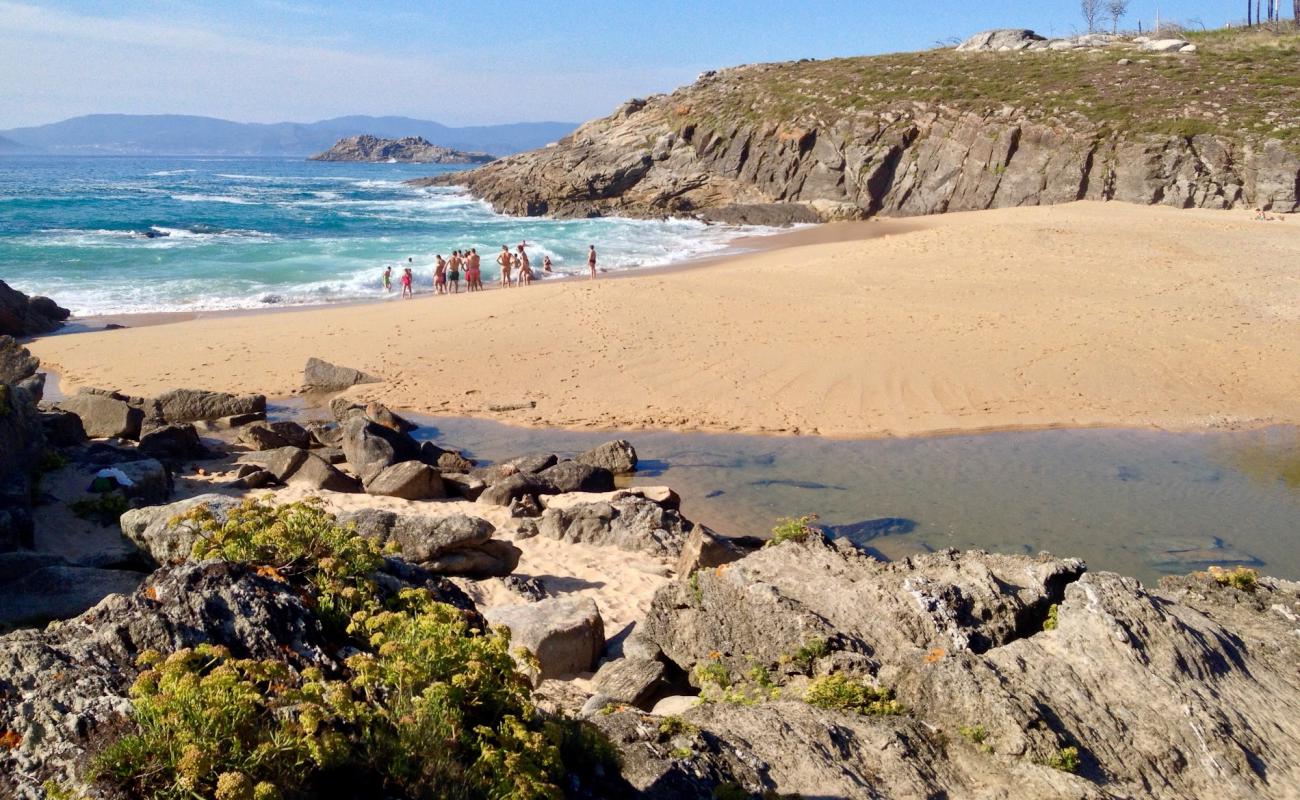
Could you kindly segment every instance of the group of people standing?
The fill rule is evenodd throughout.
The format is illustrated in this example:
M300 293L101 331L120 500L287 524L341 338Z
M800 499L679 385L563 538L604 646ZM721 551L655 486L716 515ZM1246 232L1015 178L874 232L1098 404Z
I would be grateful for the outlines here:
M436 257L433 278L434 289L436 294L459 293L462 271L468 292L482 291L480 257L475 247L465 251L457 250L446 260L440 253ZM512 254L507 244L502 246L495 262L500 266L500 281L503 288L530 285L535 276L526 248L528 242L521 242ZM413 258L408 258L408 265L404 267L400 280L402 298L413 298L414 269ZM590 278L596 278L596 251L594 245L589 245L588 261ZM385 291L392 291L392 267L388 265L383 272L382 283ZM543 257L542 273L552 273L553 269L550 255Z

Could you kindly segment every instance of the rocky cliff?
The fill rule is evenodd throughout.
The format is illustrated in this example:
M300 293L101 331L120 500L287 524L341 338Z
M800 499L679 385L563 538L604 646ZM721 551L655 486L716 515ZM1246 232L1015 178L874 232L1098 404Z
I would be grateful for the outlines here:
M705 74L695 83L670 94L628 101L609 117L589 122L555 145L500 160L469 172L429 179L427 183L463 185L504 213L572 217L612 214L635 216L689 215L732 221L777 222L861 217L878 213L914 215L1092 199L1206 208L1256 207L1292 212L1300 206L1300 84L1292 40L1262 41L1217 33L1179 52L1155 52L1146 43L1105 39L1002 51L941 50L874 57L750 65Z
M398 139L381 139L371 135L361 135L341 139L327 151L310 156L308 160L323 161L402 162L447 164L482 164L492 161L493 157L484 153L471 153L433 144L422 137L405 137Z

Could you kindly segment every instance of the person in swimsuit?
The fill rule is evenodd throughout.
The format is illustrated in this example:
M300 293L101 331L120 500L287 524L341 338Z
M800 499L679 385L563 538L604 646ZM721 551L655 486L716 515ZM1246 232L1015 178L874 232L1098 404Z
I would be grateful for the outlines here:
M552 273L552 263L551 259L549 255L545 255L543 261L543 271L546 273Z
M471 273L469 279L471 291L478 291L482 290L481 275L481 260L477 252L476 248L471 248L469 259L469 269Z
M413 297L413 289L412 285L413 279L412 271L409 267L404 269L401 280L402 286L402 298L406 299Z
M392 284L392 266L386 266L382 275L382 285L386 292L391 292Z
M460 272L461 260L460 251L454 251L450 260L448 277L450 284L452 293L459 293Z
M436 258L434 278L435 293L444 295L446 287L446 262L439 253Z
M597 255L594 245L589 245L588 265L590 272L590 278L595 280L597 272Z
M516 257L520 260L518 265L519 273L520 285L530 285L533 277L533 272L527 257L520 247L521 253Z
M503 244L499 255L497 261L501 268L501 283L504 288L509 288L511 284L510 280L512 264L512 260L508 246Z

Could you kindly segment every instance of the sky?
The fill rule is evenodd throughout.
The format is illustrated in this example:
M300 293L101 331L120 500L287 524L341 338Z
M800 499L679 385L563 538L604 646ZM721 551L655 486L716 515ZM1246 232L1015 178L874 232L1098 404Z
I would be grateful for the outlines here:
M0 0L0 129L51 122L86 113L193 113L249 122L310 121L349 114L402 115L459 125L530 121L580 121L609 113L627 98L665 91L690 82L704 70L744 63L871 54L925 48L993 27L1029 27L1048 37L1075 34L1081 25L1078 0L936 0L888 3L875 0L705 0L684 3L655 0L492 0L336 2L332 0L130 0ZM1132 0L1127 25L1150 24L1155 15L1216 27L1245 15L1238 0Z

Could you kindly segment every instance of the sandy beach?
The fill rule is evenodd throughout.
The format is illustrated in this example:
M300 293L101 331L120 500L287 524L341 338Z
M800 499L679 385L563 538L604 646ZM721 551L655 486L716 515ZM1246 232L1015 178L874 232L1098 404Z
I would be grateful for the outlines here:
M1133 426L1190 429L1300 422L1300 221L1257 222L1249 214L1092 202L825 226L815 234L797 232L780 247L701 266L598 281L564 280L475 295L193 319L170 324L43 338L30 346L43 363L61 374L63 391L94 385L148 396L179 386L288 395L298 391L303 364L310 355L373 372L386 382L355 387L352 395L422 412L490 417L514 424L880 436L1052 426Z

